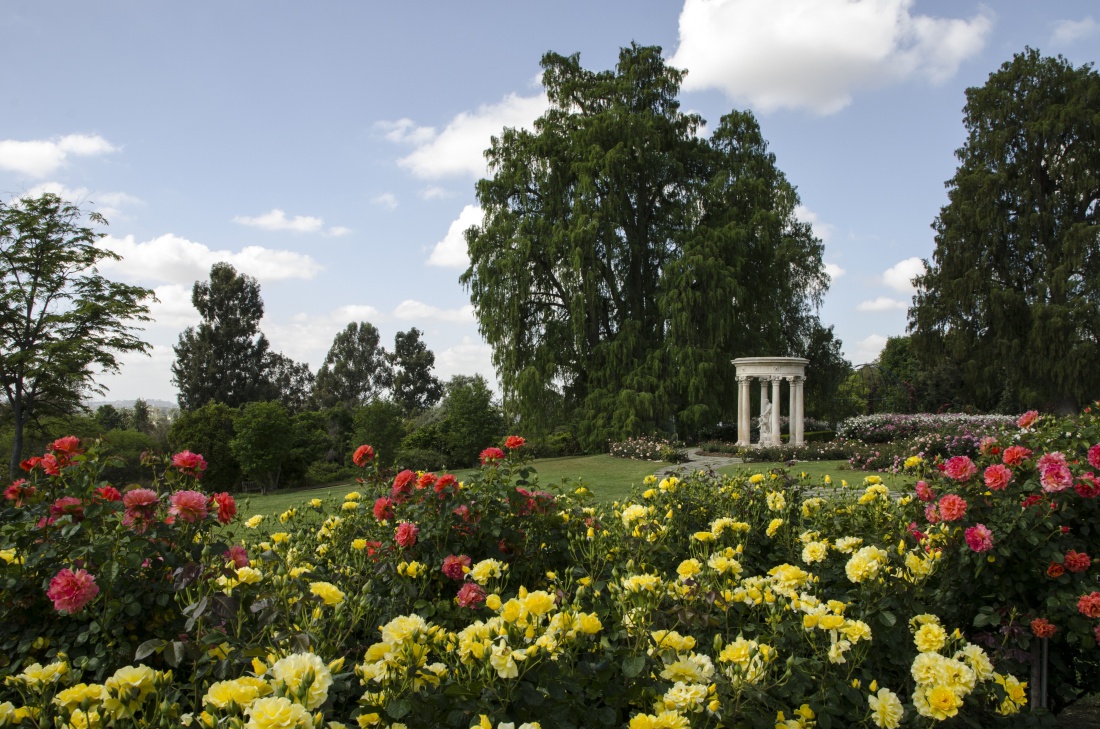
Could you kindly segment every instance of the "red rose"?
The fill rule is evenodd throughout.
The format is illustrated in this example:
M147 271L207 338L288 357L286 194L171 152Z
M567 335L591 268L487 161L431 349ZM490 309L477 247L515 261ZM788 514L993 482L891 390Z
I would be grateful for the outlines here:
M95 489L95 493L99 495L104 501L113 502L121 501L122 497L119 491L111 485L106 486Z
M20 466L23 470L29 472L41 464L42 458L37 456L21 461Z
M1065 568L1069 571L1075 573L1079 573L1088 570L1091 564L1091 558L1085 553L1079 553L1074 550L1070 550L1066 552L1063 562Z
M1032 494L1025 499L1022 503L1022 508L1027 508L1033 506L1038 503L1042 500L1042 496L1039 494Z
M1030 627L1033 634L1039 638L1048 638L1053 637L1057 629L1056 626L1044 618L1037 618L1031 621Z
M416 484L416 488L421 490L431 486L436 482L436 477L434 473L427 472L422 474L417 480Z
M479 457L482 465L492 465L502 461L505 457L504 453L500 448L490 447L481 452Z
M525 439L519 436L511 435L505 439L505 447L512 451L525 445ZM1096 467L1100 469L1100 466Z
M26 481L26 479L19 479L8 486L4 493L5 499L15 501L15 507L22 507L24 500L35 494L37 489Z
M1064 569L1062 565L1056 562L1051 562L1046 571L1047 576L1051 578L1056 578L1061 577L1064 573Z
M1090 618L1100 618L1100 592L1094 591L1090 594L1079 597L1078 606L1079 612Z
M222 554L228 562L232 562L237 569L250 565L246 548L240 545L234 545Z
M1081 479L1075 485L1075 491L1083 498L1091 499L1100 496L1100 484L1093 472L1089 472L1079 477Z
M465 555L449 555L444 559L442 571L446 577L455 580L463 580L465 576L466 570L471 564L471 558Z
M366 466L369 462L373 460L376 455L372 446L364 444L357 448L353 455L353 461L355 465L361 468Z
M74 436L66 436L56 440L51 444L50 449L56 453L62 453L70 457L83 453L79 448L79 439Z
M228 492L224 492L213 495L212 502L217 505L218 513L218 521L223 524L227 524L232 521L237 512L234 498Z
M448 487L457 483L456 477L452 474L444 474L434 483L434 490L438 493L443 493Z
M412 483L416 477L414 473L410 470L406 469L397 474L395 477L392 489L392 495L396 498L400 495L410 492Z
M386 497L381 497L376 500L373 509L373 513L376 519L380 520L389 520L394 518L394 512L393 507L394 501Z
M410 548L416 544L419 528L415 524L407 522L401 522L398 526L395 532L395 541L403 548Z

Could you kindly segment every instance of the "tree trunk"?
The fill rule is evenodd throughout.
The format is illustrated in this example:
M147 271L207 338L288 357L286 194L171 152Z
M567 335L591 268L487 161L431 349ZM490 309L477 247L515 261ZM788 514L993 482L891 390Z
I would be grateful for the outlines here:
M23 435L24 423L22 403L18 398L13 403L14 428L13 443L9 469L9 476L10 480L15 480L20 469L20 465L23 442Z

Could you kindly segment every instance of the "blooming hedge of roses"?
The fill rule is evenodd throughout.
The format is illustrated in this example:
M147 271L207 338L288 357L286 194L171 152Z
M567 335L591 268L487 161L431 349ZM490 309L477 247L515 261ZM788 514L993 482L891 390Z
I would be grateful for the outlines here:
M51 471L31 463L30 480L7 488L0 539L1 649L0 725L58 726L409 727L812 727L1036 724L1049 716L1029 703L1028 679L1036 636L1047 639L1053 656L1077 670L1095 660L1100 594L1096 588L1095 475L1100 469L1100 428L1089 413L1073 424L1034 422L1002 441L984 443L981 457L909 462L922 479L916 494L896 497L872 474L859 489L815 484L777 472L721 477L698 472L646 482L626 503L598 504L582 484L540 485L517 437L482 453L482 469L464 483L449 474L403 472L383 481L368 445L355 451L363 475L356 490L335 501L314 500L279 514L236 520L229 501L199 490L200 460L189 455L163 465L153 489L117 488L95 478L101 454L71 441L54 443ZM1053 687L1075 685L1054 665Z

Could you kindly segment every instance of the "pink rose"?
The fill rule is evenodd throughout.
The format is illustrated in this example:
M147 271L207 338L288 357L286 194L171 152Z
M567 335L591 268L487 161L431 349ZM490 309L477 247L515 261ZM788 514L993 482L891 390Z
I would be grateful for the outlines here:
M250 563L246 548L241 545L232 545L223 555L227 561L233 563L236 568L241 568L249 565Z
M939 515L944 522L956 521L962 518L965 514L967 507L967 502L962 498L954 494L947 494L940 499L938 506Z
M986 487L992 490L1001 490L1005 489L1012 478L1013 474L1011 470L1005 466L1000 464L995 464L985 469L983 476Z
M59 571L51 581L46 596L53 601L55 610L74 614L79 612L96 597L100 588L96 585L94 576L82 569L72 570L66 568Z
M190 475L196 478L200 478L208 465L202 456L186 450L176 454L172 458L173 465L183 473Z
M1087 458L1088 462L1093 468L1100 469L1100 442L1090 447L1088 451Z
M956 481L961 482L967 481L976 473L977 469L975 465L968 456L956 456L947 460L944 464L944 472L946 476Z
M410 548L416 544L419 529L417 525L407 522L401 522L398 526L395 532L395 541L403 548Z
M455 580L462 580L465 576L465 569L471 565L471 558L465 555L449 555L444 559L442 571L446 577Z
M1073 477L1072 473L1066 465L1062 465L1054 464L1045 469L1040 471L1040 481L1043 491L1050 493L1063 491L1073 485Z
M925 508L925 516L927 521L931 524L939 523L942 519L941 518L936 504L930 503Z
M476 609L485 601L486 595L485 591L481 586L475 583L467 583L457 592L456 601L459 606L467 608Z
M206 495L192 490L181 490L172 494L170 499L171 505L168 512L170 516L178 517L190 523L194 523L200 521L208 515L208 501Z
M214 495L211 500L212 504L216 504L218 512L217 519L222 524L227 524L231 522L237 513L237 509L234 498L228 492L223 492Z
M980 523L965 530L965 538L968 545L974 552L985 552L991 549L993 545L993 536L991 531L983 524Z
M924 502L930 502L935 498L934 494L927 483L921 479L916 485L916 493L919 499Z

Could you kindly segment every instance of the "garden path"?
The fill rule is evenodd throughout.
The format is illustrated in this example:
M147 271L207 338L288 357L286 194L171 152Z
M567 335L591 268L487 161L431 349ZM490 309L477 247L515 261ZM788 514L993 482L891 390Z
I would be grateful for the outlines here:
M730 456L700 455L699 451L689 451L687 453L689 459L684 462L664 467L654 472L657 477L662 477L680 472L685 472L701 470L715 470L726 466L743 463L742 459Z

